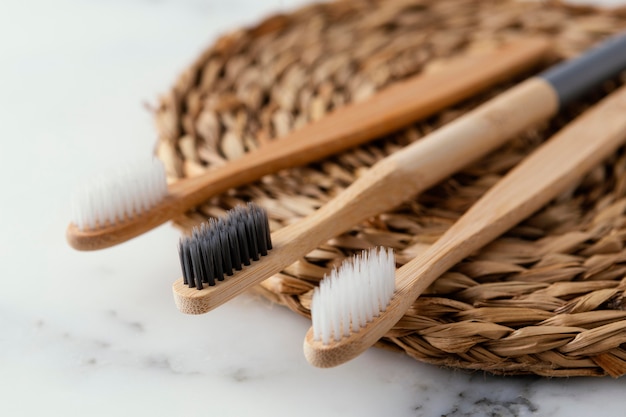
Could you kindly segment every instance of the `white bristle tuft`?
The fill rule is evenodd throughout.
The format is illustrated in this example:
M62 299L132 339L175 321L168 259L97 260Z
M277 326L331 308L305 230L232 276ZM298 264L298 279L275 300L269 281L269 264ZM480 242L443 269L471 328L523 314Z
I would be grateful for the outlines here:
M112 225L140 214L155 206L168 194L165 167L161 161L154 159L153 160L131 164L107 175L101 175L85 183L77 189L72 198L72 208L71 221L79 230L94 229L107 225Z
M327 345L333 339L338 342L343 337L357 332L381 312L385 310L395 290L395 259L392 249L375 248L366 251L350 260L344 261L339 268L331 271L330 275L326 275L314 292L311 304L312 327L315 340Z

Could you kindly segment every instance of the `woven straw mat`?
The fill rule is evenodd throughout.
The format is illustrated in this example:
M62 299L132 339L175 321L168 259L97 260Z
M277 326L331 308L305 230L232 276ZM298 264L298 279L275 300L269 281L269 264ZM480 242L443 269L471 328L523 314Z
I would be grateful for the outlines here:
M555 43L554 61L573 56L626 27L626 9L607 11L552 3L464 0L354 0L309 5L286 14L268 17L258 25L223 35L185 71L155 109L158 132L157 155L166 165L171 182L225 163L353 101L362 100L382 88L421 71L426 65L437 66L469 47L489 45L535 33L547 34ZM546 207L443 275L412 306L400 321L377 345L401 350L417 360L442 366L501 374L535 374L545 376L620 376L626 373L626 175L626 154L623 149ZM395 248L400 266L428 247L492 185L539 144L624 80L614 80L596 93L562 111L553 121L533 128L485 158L396 209L376 216L327 242L255 289L267 298L307 317L313 288L331 268L353 254L377 245ZM416 140L521 80L522 76L394 134L308 166L282 171L214 198L174 222L184 231L243 202L254 201L268 210L272 231L310 214L353 182L360 172L392 152Z

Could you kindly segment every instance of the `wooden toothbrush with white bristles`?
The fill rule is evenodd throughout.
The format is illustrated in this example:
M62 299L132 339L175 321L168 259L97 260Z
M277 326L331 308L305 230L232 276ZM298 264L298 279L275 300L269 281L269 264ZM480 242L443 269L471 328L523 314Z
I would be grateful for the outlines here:
M549 42L541 38L527 38L501 45L489 51L474 51L456 59L437 71L427 71L393 85L375 94L368 99L338 109L320 119L239 158L196 177L183 179L167 187L162 166L157 163L148 164L153 169L146 169L142 166L132 167L102 176L95 181L88 181L74 197L72 219L66 233L69 244L77 250L98 250L118 244L140 235L200 205L211 197L283 169L307 164L390 133L441 110L505 80L530 69L546 58L550 52Z
M368 218L391 209L412 198L417 194L441 181L482 156L502 145L506 140L555 115L561 107L608 78L615 76L626 67L626 36L618 36L607 41L578 58L564 62L537 76L530 78L416 142L380 161L367 171L343 192L311 215L272 234L272 248L268 255L246 266L238 265L239 272L226 271L233 276L206 279L202 275L226 244L214 235L195 240L193 236L185 244L188 251L181 251L181 260L186 276L173 283L173 291L176 304L182 312L190 314L206 313L253 286L279 272L308 253L320 244Z
M390 295L370 305L367 315L371 319L365 324L344 328L348 323L358 323L356 314L349 316L337 314L337 310L350 310L350 303L359 303L363 297L364 286L351 285L349 295L341 298L342 303L337 303L338 295L332 295L334 288L313 296L311 314L318 319L307 333L304 342L304 355L311 364L318 367L334 367L354 358L378 341L398 322L413 303L429 285L450 268L529 216L576 182L626 142L626 85L586 112L537 149L495 185L458 220L446 233L424 252L397 270L386 274L393 280L395 274L395 291L386 291ZM356 260L361 263L360 270L372 267L361 260ZM335 289L339 287L336 283L345 277L335 277ZM370 258L380 256L375 252Z

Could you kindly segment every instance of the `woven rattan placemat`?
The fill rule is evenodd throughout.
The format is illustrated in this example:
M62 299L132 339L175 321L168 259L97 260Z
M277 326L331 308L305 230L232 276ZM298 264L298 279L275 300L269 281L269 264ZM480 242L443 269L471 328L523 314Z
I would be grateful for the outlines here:
M170 180L191 176L227 162L349 102L359 100L396 81L420 72L426 65L434 68L470 46L485 46L538 32L553 38L556 59L573 56L611 34L626 28L626 10L602 11L588 7L565 6L558 3L472 0L356 0L316 4L268 18L257 25L224 35L195 61L162 99L156 113L159 135L156 154L165 162ZM378 345L402 350L419 361L498 374L535 374L549 376L621 376L626 371L626 313L624 295L626 288L626 154L622 151L594 170L577 186L479 252L459 263L432 285ZM469 206L524 156L619 82L615 82L562 112L555 120L525 133L494 153L392 212L384 213L334 238L256 289L266 297L308 317L311 291L327 271L349 255L377 244L395 248L401 265L437 239ZM286 170L212 199L174 222L183 230L251 199L268 210L273 231L308 214L348 186L362 170L402 146L416 140L507 87L502 85L400 132L310 166Z

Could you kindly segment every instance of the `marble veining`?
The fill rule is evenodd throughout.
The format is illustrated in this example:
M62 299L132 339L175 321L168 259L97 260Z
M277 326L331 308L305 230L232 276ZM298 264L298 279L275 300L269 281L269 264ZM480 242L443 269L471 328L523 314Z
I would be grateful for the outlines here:
M3 285L0 301L0 416L124 416L128 415L313 416L552 416L623 415L622 402L626 379L548 379L537 377L501 377L441 368L417 362L401 354L373 349L341 367L325 370L311 368L302 356L302 342L309 321L254 295L244 295L204 316L181 315L172 303L171 284L180 274L176 250L178 232L168 224L121 246L94 253L76 253L65 244L64 235L69 215L69 193L80 177L99 172L125 158L141 158L151 153L155 142L153 120L143 105L155 102L199 52L222 32L254 22L273 12L291 9L309 0L180 0L90 1L68 0L34 0L27 2L5 2L0 13L0 183L4 197L0 209L0 273Z
M540 406L534 403L529 397L527 386L522 386L520 390L513 393L491 392L487 393L481 390L474 390L470 389L459 392L456 401L451 405L450 410L440 415L443 417L462 417L478 415L496 415L506 417L516 417L532 415L541 411Z

